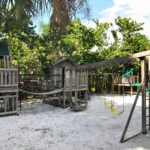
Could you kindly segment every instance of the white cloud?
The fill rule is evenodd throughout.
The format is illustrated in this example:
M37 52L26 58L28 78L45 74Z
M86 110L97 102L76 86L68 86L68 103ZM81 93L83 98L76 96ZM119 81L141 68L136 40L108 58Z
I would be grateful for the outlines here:
M91 28L95 28L96 26L96 25L93 21L89 20L81 20L83 25L84 25Z
M101 10L100 16L102 17L98 18L100 22L112 22L113 24L113 28L110 28L108 32L108 36L110 39L109 41L110 43L114 41L113 40L110 30L113 29L117 29L117 27L114 22L114 21L118 16L125 17L130 17L134 20L138 22L144 22L143 28L145 29L141 32L146 35L150 38L150 7L149 9L150 4L150 0L113 0L113 4L112 7ZM82 20L82 23L88 27L95 27L95 23L92 21ZM120 38L123 36L119 35Z
M150 37L150 16L150 7L149 9L150 4L150 0L113 0L113 6L102 11L100 14L101 15L100 22L113 22L116 17L117 19L117 16L128 17L130 17L138 22L144 22L145 24L143 25L144 29L143 33Z

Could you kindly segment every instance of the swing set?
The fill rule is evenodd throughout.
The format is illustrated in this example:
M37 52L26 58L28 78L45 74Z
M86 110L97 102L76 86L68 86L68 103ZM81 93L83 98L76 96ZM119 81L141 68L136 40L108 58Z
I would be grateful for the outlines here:
M139 87L130 112L124 129L121 137L120 142L122 143L141 134L141 133L146 134L148 129L150 129L150 93L147 95L146 94L146 83L148 80L148 86L149 92L150 90L150 50L146 50L148 51L145 51L133 54L129 56L125 56L118 58L113 59L111 60L107 60L99 62L87 64L80 66L80 68L85 68L89 70L91 70L101 68L111 67L122 64L130 63L135 61L139 61L141 64L141 84L138 84ZM141 126L141 131L137 134L130 137L126 137L126 134L128 129L134 112L137 102L140 97L140 95L142 95L141 98L142 105L141 106L142 117L141 118L142 125ZM122 111L118 113L118 111L116 112L113 108L112 110L113 113L114 111L114 114L121 114L124 110L124 100L123 102L123 107ZM105 86L106 86L104 82L103 84L103 90ZM114 105L111 107L112 109L114 106ZM111 106L111 105L112 104L108 105ZM104 93L105 95L105 92Z
M111 110L112 114L118 116L122 114L125 110L124 103L124 87L123 85L122 92L123 96L122 105L122 110L118 111L120 110L117 110L116 106L115 108L115 103L114 99L115 97L114 92L115 94L114 85L114 76L112 76L111 91L111 101L110 102L106 100L106 97L104 100L104 104L105 108L107 108ZM103 77L102 84L102 93L105 98L106 96L106 94L108 90L107 89L107 80L104 78Z

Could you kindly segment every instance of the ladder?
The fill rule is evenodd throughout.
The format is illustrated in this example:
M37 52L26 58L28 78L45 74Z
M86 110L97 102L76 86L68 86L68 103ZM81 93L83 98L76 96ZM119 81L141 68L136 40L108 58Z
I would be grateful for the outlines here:
M143 125L142 130L144 131L142 131L145 135L147 132L147 130L150 130L150 90L146 90L144 91L145 93L145 101L144 99L145 103L144 105L145 105L145 109L144 106L142 108L143 109L145 110L142 110L142 114L143 112L142 116L143 116L142 120L143 124L142 122Z
M146 73L144 79L145 77L145 83L142 90L142 133L145 134L147 133L147 130L150 130L150 72L149 72L150 70L145 67L146 68L145 71ZM150 67L150 63L148 66L149 66L148 68Z

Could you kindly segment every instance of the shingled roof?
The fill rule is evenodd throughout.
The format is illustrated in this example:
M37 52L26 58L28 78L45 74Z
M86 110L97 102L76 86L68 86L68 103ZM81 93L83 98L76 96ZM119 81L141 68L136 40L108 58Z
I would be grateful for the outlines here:
M78 66L77 65L72 59L64 57L64 58L61 59L53 62L52 63L53 66L56 66L65 62L68 61L74 65L74 66Z

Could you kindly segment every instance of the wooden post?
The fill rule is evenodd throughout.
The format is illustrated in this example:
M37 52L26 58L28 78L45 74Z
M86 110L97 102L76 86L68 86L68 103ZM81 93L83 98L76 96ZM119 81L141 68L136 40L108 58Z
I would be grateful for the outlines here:
M58 103L60 107L61 104L61 92L57 95L59 95L59 98Z
M72 85L73 79L73 68L70 68L70 95L69 100L70 98L69 103L70 101L70 105L71 107L72 99L72 95L73 83Z
M65 109L66 105L66 68L64 68L64 84L63 97L63 106Z
M142 90L142 133L145 134L147 133L146 126L146 94L145 90L146 82L146 61L145 56L141 61L141 76Z
M86 70L86 82L85 80L86 86L86 102L88 98L88 70Z
M15 97L11 98L12 107L12 111L14 111L15 105L15 98L13 98Z
M141 87L140 87L137 92L137 94L135 98L134 102L131 109L128 119L123 132L120 142L122 143L138 135L140 134L137 134L125 140L125 136L127 132L130 122L132 118L132 116L134 112L138 99L141 91ZM140 133L141 133L141 132L140 131Z
M0 72L1 76L1 85L5 84L4 83L4 78L3 80L4 76L4 71L2 71Z
M149 96L148 94L149 98L149 107L148 105L149 109L147 110L149 110L148 114L149 112L149 124L148 122L149 126L149 131L150 129L150 56L147 57L148 63L148 88Z
M7 110L7 106L8 98L5 98L4 101L4 112L8 111Z
M78 102L78 81L79 79L78 74L78 70L76 69L75 75L76 73L75 80L76 85L75 96L75 101Z
M121 85L120 87L119 83L122 84L122 78L123 77L119 76L119 73L117 78L118 90L118 95L122 94L120 93L121 89L120 91ZM114 75L112 75L112 79L114 80Z
M85 103L87 103L88 97L88 70L86 68L85 73Z
M67 92L63 91L63 106L65 109L66 105L66 93Z
M79 70L79 71L78 75L79 73L78 77L79 75L78 80L79 94L79 105L81 105L81 92L82 86L81 88L82 84L82 70Z
M133 93L133 86L131 84L131 92L130 94L132 97Z

